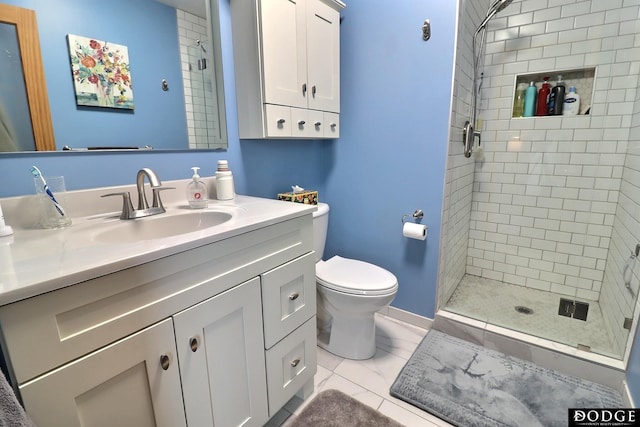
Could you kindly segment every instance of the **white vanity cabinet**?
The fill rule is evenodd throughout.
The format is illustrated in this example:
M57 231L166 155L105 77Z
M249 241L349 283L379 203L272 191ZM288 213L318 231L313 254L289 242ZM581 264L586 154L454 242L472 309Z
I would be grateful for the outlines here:
M340 10L346 6L340 0L249 0L231 2L239 129L240 138L339 138L340 86Z
M2 348L14 384L27 412L39 427L106 426L263 426L294 394L309 391L316 371L315 288L312 217L310 213L108 274L95 273L98 277L0 307L0 323L3 335Z

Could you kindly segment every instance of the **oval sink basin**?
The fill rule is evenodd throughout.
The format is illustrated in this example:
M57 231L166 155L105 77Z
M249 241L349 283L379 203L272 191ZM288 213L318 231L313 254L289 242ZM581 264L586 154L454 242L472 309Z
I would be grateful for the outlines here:
M95 235L96 240L112 243L129 243L144 240L150 240L170 237L203 230L225 223L233 217L230 213L217 211L188 211L187 213L173 214L162 214L131 220L122 220Z

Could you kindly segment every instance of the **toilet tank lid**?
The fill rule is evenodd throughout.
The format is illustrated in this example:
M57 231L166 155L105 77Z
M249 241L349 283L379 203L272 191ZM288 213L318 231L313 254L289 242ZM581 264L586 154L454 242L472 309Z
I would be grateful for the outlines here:
M317 205L317 211L313 211L313 217L316 217L324 215L328 213L330 209L328 204L319 202Z
M316 263L316 277L321 284L335 290L349 293L368 294L373 295L383 293L387 293L397 287L397 278L390 272L378 266L366 262L342 257L338 256L334 256L328 260Z

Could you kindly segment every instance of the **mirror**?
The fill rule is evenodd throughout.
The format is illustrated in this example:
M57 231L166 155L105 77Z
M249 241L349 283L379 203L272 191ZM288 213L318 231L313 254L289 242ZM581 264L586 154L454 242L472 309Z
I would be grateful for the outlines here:
M32 27L39 36L43 74L46 85L41 97L50 104L50 134L43 139L51 145L43 149L60 151L66 146L74 150L143 148L150 145L155 150L176 149L227 149L227 139L219 23L218 0L112 0L106 10L100 3L71 0L63 2L4 0L17 6L29 5L38 22ZM127 47L128 51L134 106L133 110L82 106L77 103L67 38L69 33ZM34 55L26 54L21 44L18 52L5 46L5 32L0 28L0 54L4 65L6 57L21 58L26 83L36 68L27 65L26 60ZM31 112L33 133L46 122ZM32 110L45 111L30 99L26 105ZM0 8L0 24L6 21ZM17 29L18 43L24 33ZM21 148L17 151L30 151L34 148ZM5 86L0 78L0 91Z

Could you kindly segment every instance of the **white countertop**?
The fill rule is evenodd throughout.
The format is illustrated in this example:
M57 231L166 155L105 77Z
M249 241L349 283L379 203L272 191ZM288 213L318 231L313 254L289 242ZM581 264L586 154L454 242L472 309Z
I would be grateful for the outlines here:
M63 229L48 230L36 228L23 218L33 216L20 214L20 210L32 205L33 197L5 199L0 199L7 224L13 227L15 233L9 237L0 237L0 306L124 269L231 237L290 219L309 214L316 210L316 206L239 195L233 200L224 202L212 200L206 209L227 212L234 216L228 221L210 228L170 237L142 241L115 243L96 238L98 232L105 227L118 222L120 211L112 209L123 204L119 198L99 198L100 194L130 188L126 187L70 192L72 225ZM182 196L166 197L164 191L163 199L167 212L159 215L172 215L189 209ZM108 202L108 211L100 213L95 210L104 209ZM177 188L176 194L185 195L181 188ZM182 183L172 182L176 186L182 187ZM144 221L148 218L143 218L134 221ZM83 216L74 215L75 211Z

